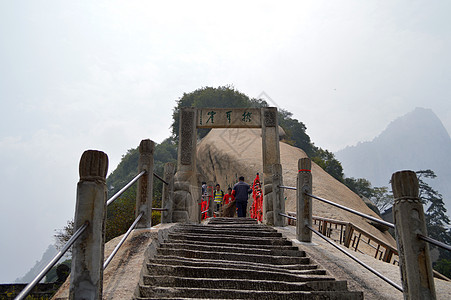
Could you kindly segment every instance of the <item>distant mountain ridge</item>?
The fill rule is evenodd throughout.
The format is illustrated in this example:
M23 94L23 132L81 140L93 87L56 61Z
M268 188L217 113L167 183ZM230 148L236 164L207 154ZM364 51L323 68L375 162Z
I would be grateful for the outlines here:
M451 202L451 161L449 157L451 153L451 138L440 120L431 109L417 108L411 112L391 122L381 134L369 142L363 142L346 148L335 153L336 157L342 164L346 177L363 178L367 179L375 186L390 186L389 181L393 172L404 170L411 170L415 171L429 169L433 170L438 177L428 182L436 190L443 195L443 200L450 216Z

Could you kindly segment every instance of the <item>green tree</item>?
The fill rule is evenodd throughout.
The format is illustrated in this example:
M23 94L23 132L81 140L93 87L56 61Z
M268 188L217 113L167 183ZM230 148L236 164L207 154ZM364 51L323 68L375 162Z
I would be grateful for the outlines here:
M303 149L310 158L315 155L316 150L311 141L310 138L306 133L306 126L301 122L296 119L292 119L292 113L287 111L283 109L278 109L279 125L284 129L287 136L285 141L290 144L296 147Z
M449 259L441 259L434 263L434 269L438 272L444 275L449 278L451 278L451 260Z
M344 181L345 185L355 193L359 195L361 195L369 199L373 196L373 191L372 187L371 182L366 179L362 178L354 179L356 178L350 177L349 178L345 178Z
M189 93L184 93L182 97L177 101L177 104L173 111L172 136L175 141L178 141L179 121L180 108L184 107L192 107L201 108L205 107L220 108L267 107L268 103L261 99L251 98L244 94L238 91L232 86L221 86L217 88L207 87L201 88ZM315 147L307 133L305 124L297 120L292 118L293 114L279 107L278 112L279 125L285 130L286 136L284 141L296 147L303 149L309 157L310 157L326 171L338 180L343 181L343 170L341 164L334 156L332 152ZM203 138L211 129L198 129L198 137Z
M389 192L387 187L373 187L371 193L372 195L370 199L376 206L379 210L381 212L383 212L388 208L393 205L393 196L391 192Z
M425 180L429 179L433 179L437 177L433 171L429 169L425 170L416 171L419 184L419 196L426 208L425 215L428 233L429 236L446 244L451 244L451 232L449 228L450 224L450 219L447 214L447 210L445 207L442 196L439 192L433 189ZM445 255L448 256L448 253L441 252L441 256Z
M328 173L332 176L339 181L343 181L343 169L340 162L336 159L333 153L323 149L315 147L315 152L313 157L312 158L313 161L321 167Z
M73 219L66 222L68 223L61 229L59 229L55 230L54 239L55 237L55 245L58 250L61 250L69 240L72 236L74 232L74 221ZM70 254L72 251L71 247L68 251Z
M246 95L238 91L231 85L221 86L217 88L209 87L204 87L189 93L184 93L180 99L176 101L177 104L173 111L172 136L176 141L178 140L179 128L179 119L180 109L183 107L192 107L201 108L205 107L218 108L235 108L258 107L263 107L268 106L264 100L256 99L251 99ZM211 129L198 129L198 137L203 138Z
M67 260L66 260L61 263L56 265L49 270L45 277L45 282L48 283L57 282L59 278L58 279L58 274L57 270L60 265L65 265L69 268L68 269L69 272L63 272L63 274L60 274L61 279L65 278L69 275L71 266L71 259ZM61 283L63 282L58 281Z

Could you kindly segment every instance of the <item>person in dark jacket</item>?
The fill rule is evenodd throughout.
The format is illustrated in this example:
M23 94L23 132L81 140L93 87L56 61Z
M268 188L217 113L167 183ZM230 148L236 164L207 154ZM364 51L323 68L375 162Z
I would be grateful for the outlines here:
M246 217L246 213L247 207L248 196L252 191L249 184L245 183L244 181L244 177L242 176L240 177L239 178L239 182L234 185L233 189L235 193L235 197L238 217Z

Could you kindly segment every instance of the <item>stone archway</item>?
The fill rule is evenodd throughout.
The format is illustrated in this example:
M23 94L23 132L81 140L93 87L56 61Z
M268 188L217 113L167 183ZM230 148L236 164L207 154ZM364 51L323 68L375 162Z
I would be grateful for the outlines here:
M264 108L182 108L180 114L179 143L177 169L174 179L174 198L168 219L174 222L198 222L199 218L198 201L200 194L196 164L197 128L262 128L262 134L263 184L264 188L263 213L264 223L281 226L280 216L274 214L274 210L279 211L284 204L281 193L274 193L272 189L273 165L280 165L279 133L278 126L277 108L273 107Z

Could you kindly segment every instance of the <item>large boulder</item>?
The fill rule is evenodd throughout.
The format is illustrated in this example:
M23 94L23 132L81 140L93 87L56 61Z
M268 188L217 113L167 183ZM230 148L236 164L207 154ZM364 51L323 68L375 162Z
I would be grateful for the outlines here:
M198 173L208 180L219 184L225 189L237 182L239 176L244 176L247 183L251 184L257 173L262 173L262 152L261 129L238 128L240 129L212 129L209 134L198 143L197 149L197 163ZM359 211L379 218L378 214L371 210L360 197L343 184L332 177L320 167L312 162L313 194ZM350 222L396 248L396 243L391 235L378 229L361 217L313 199L313 215ZM282 165L284 185L289 186L296 186L296 179L298 171L297 167L299 158L308 157L303 150L280 142L280 160ZM285 190L284 195L286 199L286 211L296 211L296 190Z

